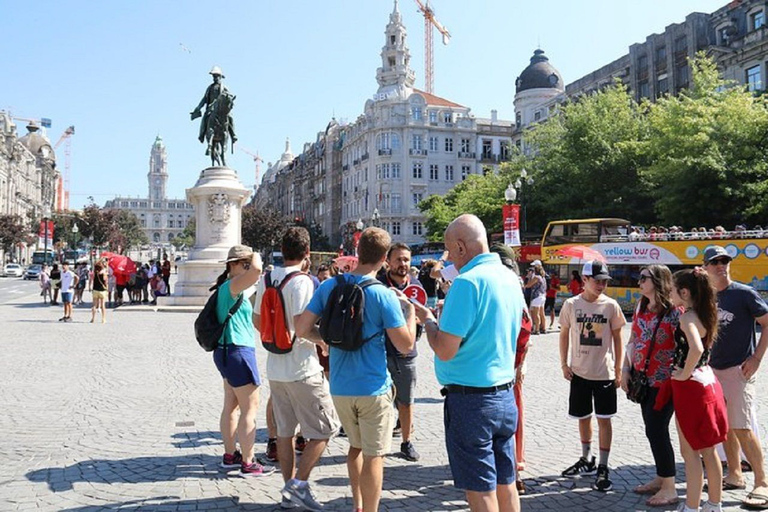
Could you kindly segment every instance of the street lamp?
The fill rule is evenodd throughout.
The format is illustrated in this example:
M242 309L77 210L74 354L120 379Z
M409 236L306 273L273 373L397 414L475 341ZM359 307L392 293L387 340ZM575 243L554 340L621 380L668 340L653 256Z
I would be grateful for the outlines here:
M72 233L75 235L74 244L74 248L76 252L77 250L79 228L76 222L73 221Z
M505 196L505 200L509 203L510 203L514 202L517 196L517 191L514 186L510 183L505 190L504 194Z
M374 227L379 227L380 217L379 211L378 208L374 208L372 216L372 223Z
M533 186L535 181L533 177L529 176L525 168L523 168L520 173L520 177L514 182L514 188L517 192L515 196L519 195L523 213L522 211L523 220L522 218L523 233L527 232L527 201L523 201L523 189L525 185ZM505 198L507 195L505 191Z
M43 210L44 232L44 254L43 256L44 264L48 265L48 252L49 226L49 219L51 216L51 208L46 204ZM50 262L53 263L53 261Z

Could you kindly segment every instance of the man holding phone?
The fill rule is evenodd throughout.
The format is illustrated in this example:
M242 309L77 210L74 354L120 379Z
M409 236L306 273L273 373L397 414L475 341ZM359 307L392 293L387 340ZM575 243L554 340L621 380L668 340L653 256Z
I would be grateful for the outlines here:
M414 462L419 460L420 456L414 447L411 441L413 414L414 392L417 379L416 370L416 358L418 354L415 344L422 332L422 326L417 326L414 342L414 348L407 354L400 353L394 346L387 336L386 340L387 366L395 387L395 404L398 411L398 422L392 435L402 434L400 455L407 460ZM422 287L418 280L412 280L409 272L411 261L411 250L405 243L395 243L390 246L387 255L387 264L388 270L382 270L376 277L384 285L402 292L412 286ZM426 290L422 296L426 299Z

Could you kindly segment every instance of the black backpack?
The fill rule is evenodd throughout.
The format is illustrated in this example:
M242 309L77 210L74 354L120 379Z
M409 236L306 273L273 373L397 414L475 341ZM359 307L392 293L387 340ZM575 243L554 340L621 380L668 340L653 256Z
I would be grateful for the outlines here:
M331 292L325 307L320 321L319 330L322 338L329 346L348 351L355 351L359 349L368 341L380 334L379 332L368 338L364 338L362 332L363 328L365 301L365 295L364 290L371 285L384 285L375 278L361 283L347 282L342 274L335 277L336 285Z
M210 352L216 349L232 316L239 308L244 300L242 292L235 303L230 309L226 318L223 323L218 321L217 310L217 302L219 290L217 287L211 296L210 296L203 309L199 314L194 324L195 337L199 344L205 351ZM224 360L226 363L226 342L224 345Z

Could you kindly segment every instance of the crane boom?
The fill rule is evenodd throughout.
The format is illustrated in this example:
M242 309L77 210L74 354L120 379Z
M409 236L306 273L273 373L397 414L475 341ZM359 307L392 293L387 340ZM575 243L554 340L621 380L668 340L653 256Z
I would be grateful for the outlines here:
M71 138L75 133L75 129L74 125L70 125L63 133L55 145L54 150L58 148L62 143L66 142L64 148L64 174L58 178L56 203L56 210L60 212L68 210L69 206L70 180L71 154Z
M429 1L423 2L420 0L415 0L418 6L418 10L423 14L424 18L425 28L424 32L425 36L425 91L432 94L434 90L434 61L433 38L433 26L441 33L443 45L447 45L451 36L449 31L436 19L434 10L429 6Z
M264 160L259 156L258 151L255 153L241 146L238 146L238 150L239 149L253 158L255 165L255 178L254 191L257 190L260 182L261 174L261 170L260 165Z

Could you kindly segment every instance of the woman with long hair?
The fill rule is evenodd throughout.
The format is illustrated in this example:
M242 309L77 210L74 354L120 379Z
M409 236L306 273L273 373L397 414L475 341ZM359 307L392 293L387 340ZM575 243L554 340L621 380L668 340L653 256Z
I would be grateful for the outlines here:
M568 288L572 296L576 296L583 292L583 281L578 271L579 270L572 270L572 277L568 285Z
M225 449L221 468L240 468L241 476L261 476L275 471L273 466L262 466L255 461L254 446L260 381L255 354L255 342L256 334L252 319L253 308L249 299L244 296L240 305L233 313L213 354L215 364L223 379L224 403L220 419L220 427ZM261 256L245 245L235 245L229 251L225 270L219 277L214 288L218 288L217 307L218 320L223 323L241 296L257 282L262 272ZM236 450L236 438L239 442L241 451Z
M102 260L98 260L94 265L94 270L91 278L91 282L89 286L92 291L93 304L91 309L92 315L90 322L94 324L97 310L101 310L101 323L106 323L105 301L107 297L108 279L108 273L106 269L106 263Z
M679 324L680 309L673 306L671 300L672 274L665 265L651 265L641 269L638 284L641 296L633 317L632 327L622 371L622 390L629 392L630 371L645 373L646 382L639 401L646 434L653 455L656 468L656 478L635 488L635 493L652 495L645 503L650 506L666 506L678 502L675 486L675 464L674 451L669 433L669 427L674 410L670 401L658 412L654 407L660 388L671 379L672 363L675 350L674 334Z
M531 290L530 311L533 323L533 327L532 334L544 334L546 329L546 318L544 312L544 307L546 300L546 287L547 289L545 273L541 264L532 266L533 274L524 287Z
M708 501L702 506L702 511L721 511L721 503L723 472L720 459L715 449L716 445L725 441L728 429L727 416L722 388L708 364L711 349L717 337L718 319L716 292L703 268L697 267L676 272L673 277L674 284L671 296L674 304L685 309L675 334L676 344L672 377L672 396L679 436L681 453L685 462L686 484L686 503L680 508L685 512L699 510L703 482L702 459L706 468L708 488Z

